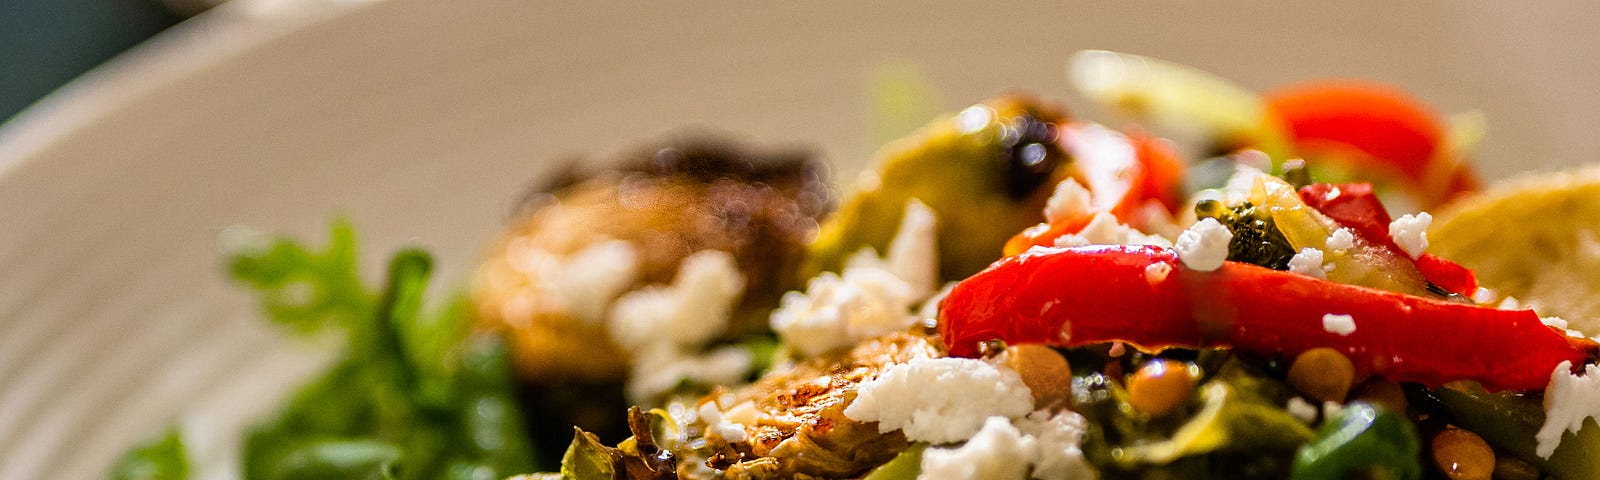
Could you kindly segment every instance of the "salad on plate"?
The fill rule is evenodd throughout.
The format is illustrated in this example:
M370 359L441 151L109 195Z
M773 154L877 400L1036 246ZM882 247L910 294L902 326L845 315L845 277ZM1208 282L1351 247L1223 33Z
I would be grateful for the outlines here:
M417 249L396 253L379 285L360 276L354 228L339 219L322 247L260 234L229 234L230 275L258 292L266 315L291 333L342 338L341 357L250 432L240 455L242 478L483 479L1096 479L1600 479L1600 318L1590 266L1600 264L1594 171L1533 176L1483 190L1469 163L1484 121L1472 114L1445 117L1398 88L1366 81L1318 80L1258 94L1189 67L1129 54L1089 50L1073 57L1068 70L1074 88L1133 122L1112 126L1075 118L1054 102L1012 91L947 115L882 148L871 168L843 190L830 187L823 164L807 153L702 133L671 136L622 155L605 170L579 164L527 194L507 229L491 243L470 285L456 294L428 294L429 255ZM179 428L127 453L111 476L123 480L197 477Z

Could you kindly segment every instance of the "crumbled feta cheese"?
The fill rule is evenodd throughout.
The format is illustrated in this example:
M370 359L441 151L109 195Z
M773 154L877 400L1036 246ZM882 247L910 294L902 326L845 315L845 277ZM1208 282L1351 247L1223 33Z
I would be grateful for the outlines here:
M1338 228L1328 239L1325 245L1330 251L1339 252L1347 251L1355 246L1355 238L1353 232L1347 228Z
M860 385L857 398L844 410L845 416L861 422L878 422L879 431L884 433L899 429L911 440L938 443L951 443L967 439L982 427L985 419L991 416L1014 418L1024 416L1032 410L1031 392L1015 371L980 360L960 358L938 358L934 359L918 359L888 367L879 376Z
M1062 411L1054 414L1041 410L1030 413L1027 417L1018 420L1014 423L1022 433L1033 438L1038 448L1032 463L1034 468L1030 477L1041 480L1095 479L1095 473L1085 460L1081 448L1081 441L1087 427L1087 420L1076 412Z
M1084 459L1080 445L1086 422L1082 416L1068 410L1053 416L1045 411L1036 411L1012 424L1006 417L995 416L985 419L982 428L961 446L942 448L931 448L924 452L918 479L1022 479L1026 477L1042 480L1062 480L1093 479L1097 475Z
M858 343L863 340L909 327L917 318L908 312L916 300L912 287L881 268L847 268L843 277L827 271L809 281L805 293L788 292L781 298L780 307L771 314L770 324L786 344L803 355L812 356Z
M1306 423L1312 423L1316 420L1318 413L1318 407L1306 401L1300 397L1296 396L1291 398L1287 403L1285 409L1292 416Z
M714 432L728 442L741 442L745 440L746 432L745 425L731 419L732 414L725 414L717 401L707 401L701 405L697 412L698 417L705 425L708 432ZM748 406L753 410L753 405Z
M1211 271L1221 267L1228 254L1228 245L1234 236L1231 231L1212 218L1206 218L1197 222L1178 237L1175 247L1181 261L1190 269L1202 271Z
M1589 418L1600 422L1600 366L1593 364L1585 365L1581 376L1573 375L1571 371L1572 365L1570 361L1563 361L1555 367L1551 375L1551 380L1544 394L1545 421L1535 436L1537 453L1541 458L1548 459L1558 447L1565 432L1578 432Z
M506 245L506 256L511 267L533 281L538 291L544 294L545 302L583 322L596 323L602 321L612 300L636 280L639 258L638 253L631 243L620 240L609 240L597 242L569 255L559 255L534 246L532 241L526 238L517 238Z
M1356 331L1356 326L1351 315L1327 313L1322 316L1322 324L1325 331L1343 336L1348 336Z
M1062 247L1074 247L1090 245L1152 245L1170 248L1172 243L1161 236L1149 235L1121 223L1115 216L1107 212L1098 212L1091 219L1078 233L1060 236L1055 242L1055 246Z
M1292 257L1288 263L1289 271L1316 278L1322 279L1326 279L1326 271L1324 268L1324 254L1321 250L1311 247L1306 247Z
M597 323L603 319L610 302L632 284L637 274L639 256L632 244L626 241L614 240L591 245L570 256L565 263L561 277L555 283L566 302L570 313L584 321Z
M1427 238L1426 232L1431 224L1432 218L1426 211L1415 215L1407 214L1392 221L1388 227L1389 234L1398 247L1413 259L1417 258L1425 251L1429 244Z
M1330 419L1341 413L1344 407L1342 403L1335 401L1324 401L1322 404L1322 414L1324 419Z
M913 295L919 298L925 297L933 293L938 284L937 222L934 211L916 198L907 201L900 224L888 248L886 262L888 271L894 274L913 288Z
M848 258L842 275L827 271L808 281L805 292L788 292L781 298L779 307L769 317L771 327L793 351L810 356L856 344L864 340L910 327L918 318L910 310L918 301L932 294L938 278L934 211L914 199L908 202L901 226L891 244L887 260L880 258L869 246Z
M671 287L647 287L625 294L613 304L608 332L618 345L632 349L641 349L663 341L678 346L698 346L725 330L732 309L743 291L744 283L731 254L714 250L703 250L684 258Z
M925 451L921 460L919 479L956 480L1021 480L1027 477L1029 457L1038 450L1038 446L1032 437L1026 437L1004 417L996 416L983 420L982 428L963 445L952 448L931 448Z
M705 385L731 385L741 382L752 369L754 357L750 350L741 346L725 346L700 354L692 354L681 349L662 345L634 352L633 367L626 385L626 392L630 400L636 403L652 403L661 395L671 391L684 381Z
M1507 296L1495 307L1500 310L1518 310L1524 308L1519 301L1519 300L1511 296Z
M1074 179L1069 178L1057 184L1052 195L1047 202L1044 211L1047 221L1052 223L1089 214L1091 201L1091 193Z

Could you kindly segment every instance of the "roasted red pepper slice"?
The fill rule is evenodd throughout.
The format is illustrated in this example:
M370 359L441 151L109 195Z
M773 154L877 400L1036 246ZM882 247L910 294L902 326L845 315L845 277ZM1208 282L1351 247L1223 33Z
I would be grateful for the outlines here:
M941 305L939 329L951 355L976 357L981 343L995 338L1012 344L1031 343L1065 346L1121 341L1152 350L1168 347L1210 348L1227 347L1262 354L1280 353L1290 358L1310 348L1327 347L1346 353L1361 374L1379 374L1392 381L1418 382L1433 386L1456 380L1474 380L1493 390L1537 390L1545 388L1552 370L1563 360L1584 366L1600 355L1600 346L1590 339L1570 337L1542 323L1532 310L1500 310L1353 286L1231 261L1214 272L1187 270L1172 250L1147 246L1098 246L1036 250L996 262L984 271L958 284ZM1326 314L1349 315L1357 328L1345 336L1324 326Z
M1114 203L1100 201L1096 207L1108 211L1120 221L1142 229L1142 210L1148 208L1162 208L1169 215L1177 211L1182 201L1182 181L1184 173L1184 162L1170 141L1135 130L1125 134L1134 154L1134 162L1130 164L1111 156L1081 155L1075 159L1082 174L1085 186L1096 196L1117 195ZM1003 256L1016 255L1033 246L1053 246L1056 240L1063 236L1080 232L1093 217L1093 212L1083 215L1040 224L1024 230L1011 238L1004 247ZM1063 143L1070 146L1075 140L1072 135L1063 136Z
M1364 183L1347 184L1312 184L1299 189L1300 198L1307 204L1368 241L1385 247L1393 254L1399 256L1406 255L1395 243L1387 230L1392 218L1375 194L1372 185ZM1412 261L1426 280L1448 291L1470 297L1477 291L1478 284L1474 274L1467 268L1448 260L1425 253Z
M1393 86L1357 80L1320 80L1279 89L1264 95L1269 110L1289 129L1298 154L1315 156L1320 153L1358 153L1348 156L1366 171L1392 171L1402 178L1425 209L1478 189L1478 181L1473 171L1451 152L1443 152L1446 129L1439 115L1422 101Z

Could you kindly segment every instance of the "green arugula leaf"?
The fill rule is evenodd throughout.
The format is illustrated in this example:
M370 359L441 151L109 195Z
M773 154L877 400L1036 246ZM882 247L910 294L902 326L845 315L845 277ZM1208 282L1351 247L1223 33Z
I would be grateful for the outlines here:
M183 480L189 478L189 466L186 452L180 433L176 428L172 428L160 438L147 444L135 448L124 455L115 465L111 478L118 480Z
M348 337L345 355L328 373L304 387L273 420L252 431L245 450L246 479L315 478L331 471L349 478L446 479L500 478L532 469L533 453L513 391L509 360L500 337L469 335L471 308L464 296L455 296L442 310L430 313L424 309L432 259L425 251L405 249L392 256L382 294L366 293L355 270L353 235L345 223L335 222L329 248L316 253L291 240L270 241L271 248L246 250L255 254L235 255L235 275L262 292L264 306L277 322L312 331L330 324L342 327ZM281 289L291 277L321 285L313 290L340 294L283 309Z
M261 307L272 321L300 333L314 333L331 326L348 327L369 318L375 307L376 297L365 289L359 276L355 235L348 221L340 219L331 222L329 244L318 252L290 238L270 238L264 234L232 228L223 243L228 257L228 271L231 277L256 289L260 295Z

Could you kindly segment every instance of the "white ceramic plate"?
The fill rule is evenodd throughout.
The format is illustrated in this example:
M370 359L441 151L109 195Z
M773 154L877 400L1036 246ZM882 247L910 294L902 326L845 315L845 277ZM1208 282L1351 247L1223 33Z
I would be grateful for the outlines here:
M1316 3L1069 6L1053 2L995 2L755 7L744 2L577 2L392 0L376 2L238 0L180 26L65 89L0 130L0 478L95 478L129 445L183 418L209 478L227 478L237 430L322 361L314 348L287 344L253 317L249 298L223 281L214 236L227 225L246 224L320 239L329 216L347 214L361 231L373 273L386 252L408 242L437 251L445 283L460 282L520 188L563 155L610 152L678 125L708 125L775 142L806 142L851 171L870 150L864 109L867 80L879 65L913 64L938 86L946 108L954 108L1012 86L1067 99L1061 63L1081 47L1123 50L1189 63L1261 88L1324 75L1364 77L1405 85L1447 111L1482 109L1492 122L1479 162L1491 178L1513 171L1574 165L1600 157L1600 135L1593 134L1600 96L1592 86L1600 59L1589 35L1600 21L1585 2L1537 7L1444 4L1397 6L1377 0L1339 7Z

